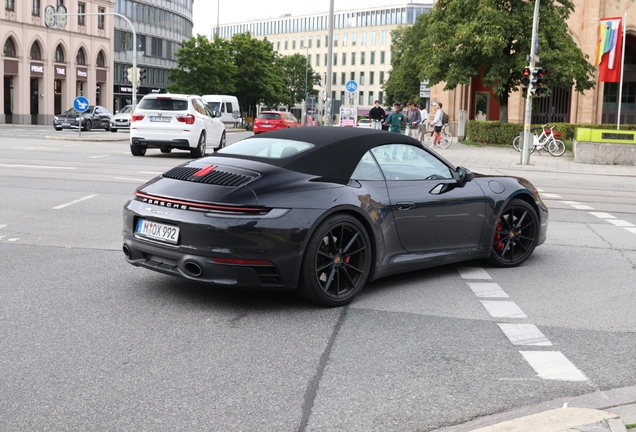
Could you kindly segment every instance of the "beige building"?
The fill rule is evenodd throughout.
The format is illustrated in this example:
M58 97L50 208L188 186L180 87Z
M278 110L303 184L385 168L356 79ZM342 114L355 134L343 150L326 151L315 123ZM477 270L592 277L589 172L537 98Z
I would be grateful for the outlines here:
M427 13L433 4L432 0L427 2L334 11L333 50L332 58L328 59L328 13L293 16L288 15L275 18L228 24L212 29L212 33L228 39L237 34L249 32L257 39L266 39L274 44L274 49L282 55L300 54L308 57L311 68L321 76L320 98L330 98L344 105L356 107L359 114L365 114L373 105L374 100L380 100L383 105L390 105L393 101L384 100L383 84L387 80L391 67L391 31L399 26L412 25L420 14ZM351 93L346 87L348 81L355 81L359 87ZM327 79L331 81L331 95L324 94ZM330 77L326 77L328 61L332 63L332 73Z
M575 10L568 22L576 43L593 63L596 47L597 29L600 18L621 17L627 12L623 89L621 109L621 124L636 124L636 3L630 0L599 1L595 0L574 0ZM600 123L613 124L617 122L618 103L618 83L597 83L593 89L580 94L572 89L552 88L552 95L534 99L532 122L538 124L558 122L581 123ZM442 102L445 110L451 116L451 122L457 121L460 110L466 110L468 119L499 120L499 105L489 88L484 88L479 79L475 77L470 85L460 85L454 91L442 92L442 84L432 87L431 100ZM525 101L520 92L512 93L509 102L509 122L522 123L524 119Z
M112 16L88 15L92 13L113 13L115 0L3 0L0 6L0 40L3 50L0 68L4 81L0 88L0 97L3 101L0 111L0 123L52 125L54 115L71 108L76 96L85 96L92 105L101 105L112 111L113 91L112 55L114 26ZM51 12L63 12L67 12L66 16L53 16ZM79 12L87 15L77 16Z

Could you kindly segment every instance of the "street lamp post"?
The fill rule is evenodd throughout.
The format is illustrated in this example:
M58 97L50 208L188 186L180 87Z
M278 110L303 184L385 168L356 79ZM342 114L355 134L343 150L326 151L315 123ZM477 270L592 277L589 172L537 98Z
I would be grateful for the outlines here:
M304 95L303 110L303 116L300 117L304 118L303 123L303 124L307 124L307 105L308 91L307 93L308 87L308 51L309 47L307 44L306 51L306 66L305 87Z

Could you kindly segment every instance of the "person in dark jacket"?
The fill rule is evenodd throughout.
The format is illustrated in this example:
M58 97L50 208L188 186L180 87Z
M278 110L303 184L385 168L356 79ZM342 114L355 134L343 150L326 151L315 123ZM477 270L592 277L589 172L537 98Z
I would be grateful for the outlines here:
M380 103L377 99L374 103L374 107L369 111L369 118L372 120L373 128L378 130L382 130L382 124L386 118L386 114L384 110L380 105Z

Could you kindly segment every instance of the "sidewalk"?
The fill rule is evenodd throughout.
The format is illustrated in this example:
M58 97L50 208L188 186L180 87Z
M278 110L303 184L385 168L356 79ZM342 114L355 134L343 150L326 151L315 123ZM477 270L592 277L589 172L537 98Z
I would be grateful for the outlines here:
M483 147L467 146L455 141L448 149L434 148L434 150L456 166L464 166L470 170L486 173L484 169L553 172L560 172L584 174L636 176L636 166L587 164L574 162L572 152L566 152L562 157L553 157L547 151L535 152L529 156L529 165L521 165L521 154L511 147Z

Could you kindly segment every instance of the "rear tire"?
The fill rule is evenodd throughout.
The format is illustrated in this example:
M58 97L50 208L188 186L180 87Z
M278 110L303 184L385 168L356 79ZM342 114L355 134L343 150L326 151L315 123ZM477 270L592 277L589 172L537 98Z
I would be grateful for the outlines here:
M548 145L548 152L553 156L557 157L561 156L565 153L566 149L565 144L560 140L555 139L555 140Z
M160 149L161 153L167 154L171 153L172 149L173 148L167 147L163 147Z
M338 214L328 218L320 224L311 237L304 254L301 270L300 285L297 293L309 301L330 307L339 307L350 303L363 287L368 278L372 259L371 243L364 227L356 218L345 214Z
M449 132L443 132L442 135L442 140L440 144L441 148L443 148L445 149L451 146L453 137L452 136Z
M199 158L205 155L206 149L206 137L204 132L202 132L200 136L198 144L196 148L192 149L191 148L191 153L192 157L197 158Z
M145 147L138 145L132 145L131 143L130 148L132 155L137 156L144 156L146 152L146 147Z
M514 267L523 263L533 252L536 246L540 231L540 222L537 214L530 204L520 199L513 199L507 204L499 218L497 219L493 241L491 245L491 254L489 258L490 263L498 267Z
M117 129L115 128L111 128L110 131L114 133L118 132L117 131Z
M84 130L88 132L91 131L92 127L92 124L90 120L85 121Z
M518 152L522 151L521 150L519 144L520 146L521 138L521 134L513 139L512 145L514 149Z
M219 144L216 150L214 151L217 151L225 147L226 145L226 133L225 130L222 134Z

